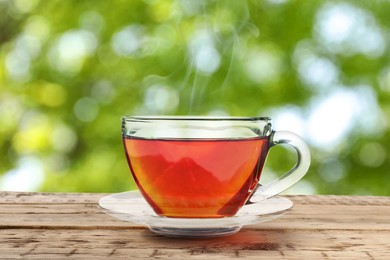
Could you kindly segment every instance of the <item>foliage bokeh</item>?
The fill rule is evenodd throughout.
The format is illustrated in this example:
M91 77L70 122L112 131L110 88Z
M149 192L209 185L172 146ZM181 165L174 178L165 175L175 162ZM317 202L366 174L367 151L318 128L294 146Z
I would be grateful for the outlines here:
M265 115L281 119L275 122L275 129L296 131L306 139L312 150L312 167L296 192L326 194L361 194L390 195L389 169L390 131L388 126L390 87L390 23L388 17L389 1L303 1L271 0L225 1L221 0L195 1L188 0L78 1L0 0L0 125L0 171L3 190L7 188L6 182L37 182L32 188L45 191L117 192L135 188L124 155L121 138L120 119L122 115L158 114L181 115L219 115L248 116ZM278 148L271 152L267 162L267 169L272 176L287 169L286 160L294 161L293 155ZM314 133L320 124L325 132L322 136Z

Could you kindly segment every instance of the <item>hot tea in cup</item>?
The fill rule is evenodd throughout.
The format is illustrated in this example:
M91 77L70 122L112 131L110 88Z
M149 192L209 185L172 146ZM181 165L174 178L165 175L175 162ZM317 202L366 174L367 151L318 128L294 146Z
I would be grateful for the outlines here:
M250 199L263 199L276 195L297 182L307 172L310 162L310 155L307 147L299 137L289 132L276 132L271 129L271 119L264 117L251 117L245 118L227 117L123 117L122 122L125 151L132 175L138 187L145 199L158 215L169 217L186 218L214 218L234 216L241 207ZM280 143L290 144L295 148L298 154L298 163L292 170L270 185L263 186L259 184L261 174L270 147Z

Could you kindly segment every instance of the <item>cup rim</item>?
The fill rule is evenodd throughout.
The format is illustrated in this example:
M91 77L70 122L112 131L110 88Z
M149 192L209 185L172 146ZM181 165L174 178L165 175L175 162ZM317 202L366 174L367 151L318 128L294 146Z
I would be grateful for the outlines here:
M262 116L255 116L249 117L251 116L205 116L183 115L150 115L132 116L124 115L122 117L122 121L263 121L270 122L272 117Z

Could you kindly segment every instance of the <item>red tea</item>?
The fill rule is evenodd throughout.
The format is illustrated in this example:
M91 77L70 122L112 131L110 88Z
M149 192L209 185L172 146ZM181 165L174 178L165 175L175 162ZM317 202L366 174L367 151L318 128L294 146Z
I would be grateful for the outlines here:
M237 139L146 139L126 137L124 143L127 157L134 179L145 198L157 214L170 217L200 217L204 218L232 216L243 206L259 182L260 176L268 150L268 139L263 137L259 138Z

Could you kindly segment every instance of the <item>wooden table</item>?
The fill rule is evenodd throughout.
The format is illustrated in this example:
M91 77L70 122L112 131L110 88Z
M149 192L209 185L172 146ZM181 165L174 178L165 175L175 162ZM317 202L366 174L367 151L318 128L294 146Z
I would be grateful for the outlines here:
M342 196L286 196L294 202L294 208L279 219L269 222L245 227L238 233L228 237L200 239L181 239L165 237L153 233L144 227L132 223L119 221L103 213L97 206L97 201L105 194L61 194L0 192L0 259L21 258L53 259L57 258L100 259L139 259L146 258L193 259L247 258L260 259L331 259L339 257L346 259L390 259L390 197Z

